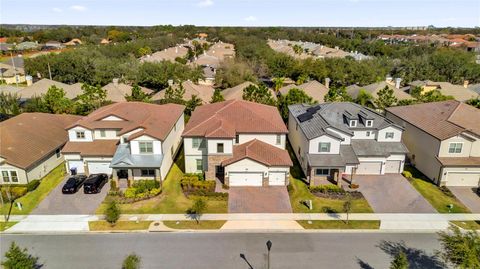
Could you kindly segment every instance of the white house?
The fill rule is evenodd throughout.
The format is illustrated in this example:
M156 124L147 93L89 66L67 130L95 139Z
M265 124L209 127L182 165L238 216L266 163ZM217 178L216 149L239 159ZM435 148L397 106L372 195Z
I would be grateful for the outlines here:
M228 186L263 186L288 185L289 168L292 164L290 157L285 149L287 129L275 107L241 100L231 100L197 107L183 132L185 153L185 168L187 173L204 173L207 180L217 179Z
M174 157L181 143L181 137L184 127L184 106L173 104L159 105L136 102L126 102L124 103L117 103L100 108L68 127L69 140L62 151L65 156L67 169L76 169L78 173L88 174L101 173L111 174L113 178L142 179L154 178L162 181L166 176L173 162Z
M407 151L401 140L403 128L395 124L378 113L354 103L344 102L326 103L312 106L301 104L289 106L289 140L304 172L309 180L313 180L313 185L322 180L329 179L338 180L339 176L356 175L379 175L402 172Z

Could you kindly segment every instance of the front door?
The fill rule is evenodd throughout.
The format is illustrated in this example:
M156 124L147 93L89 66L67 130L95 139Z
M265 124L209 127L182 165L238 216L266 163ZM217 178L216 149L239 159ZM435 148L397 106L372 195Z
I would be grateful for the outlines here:
M118 170L117 173L117 177L120 179L127 179L128 177L128 171L125 169L120 169L122 170Z
M215 175L218 179L223 180L224 178L225 170L223 166L215 166Z

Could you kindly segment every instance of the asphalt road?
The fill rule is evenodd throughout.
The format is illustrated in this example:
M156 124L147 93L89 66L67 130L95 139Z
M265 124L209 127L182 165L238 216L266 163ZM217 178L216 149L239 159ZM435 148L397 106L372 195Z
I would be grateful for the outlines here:
M121 264L125 256L133 252L141 256L143 268L222 268L261 269L266 268L267 257L265 244L268 239L274 244L271 251L271 268L339 268L343 269L354 268L388 268L393 254L401 249L406 252L411 263L411 268L427 268L431 269L444 268L433 256L434 249L440 249L436 234L352 233L299 233L295 234L279 233L269 234L225 233L132 233L128 234L91 234L69 235L0 235L0 249L3 257L11 241L28 248L31 253L40 257L40 262L44 264L44 268L121 268ZM242 253L246 259L240 258Z

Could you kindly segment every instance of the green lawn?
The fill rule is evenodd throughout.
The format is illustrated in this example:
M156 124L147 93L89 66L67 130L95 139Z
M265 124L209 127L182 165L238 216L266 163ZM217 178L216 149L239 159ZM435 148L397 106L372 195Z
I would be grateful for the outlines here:
M192 200L187 198L183 193L180 185L180 181L184 173L184 155L182 149L178 154L176 160L162 185L162 194L154 198L129 204L123 204L119 205L123 214L183 214L193 204ZM207 200L207 208L205 213L227 213L228 209L228 201ZM102 203L95 213L102 215L106 207L107 203Z
M450 222L464 229L473 230L480 230L480 221L454 221Z
M438 186L434 184L425 176L419 171L415 168L410 166L405 166L405 171L409 171L412 175L413 178L408 180L414 187L438 212L443 213L449 213L449 210L447 206L452 203L453 207L450 213L471 213L456 197L445 194Z
M198 225L196 221L163 221L163 224L168 227L174 229L202 229L202 230L206 229L210 230L219 229L223 226L226 221L221 220L209 221L203 221L201 219Z
M152 222L153 221L139 221L138 223L134 221L120 221L118 222L113 226L109 223L105 221L90 221L89 223L89 227L90 231L108 231L129 230L148 230L149 227Z
M0 222L0 232L4 231L9 228L16 224L18 222Z
M37 189L16 200L15 202L19 202L22 204L22 208L21 212L15 205L12 209L11 215L25 215L30 213L50 192L64 179L65 173L65 167L64 163L62 163L48 174L42 179L40 184ZM3 207L0 204L0 210L3 212L8 212L10 205Z
M341 220L330 220L322 221L318 220L310 221L311 223L310 225L307 220L300 220L302 221L297 221L303 228L308 229L379 229L380 225L380 221L376 221L352 220L347 224Z

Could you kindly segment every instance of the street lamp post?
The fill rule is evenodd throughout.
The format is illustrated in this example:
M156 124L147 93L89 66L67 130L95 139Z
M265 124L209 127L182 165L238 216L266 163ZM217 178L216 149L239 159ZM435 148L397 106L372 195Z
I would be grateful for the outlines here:
M272 245L272 243L269 239L266 243L267 249L267 269L270 269L270 252Z

